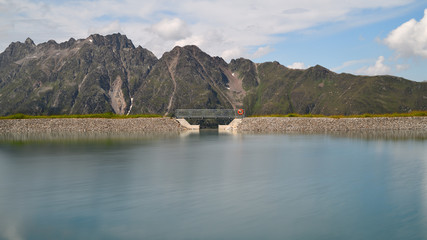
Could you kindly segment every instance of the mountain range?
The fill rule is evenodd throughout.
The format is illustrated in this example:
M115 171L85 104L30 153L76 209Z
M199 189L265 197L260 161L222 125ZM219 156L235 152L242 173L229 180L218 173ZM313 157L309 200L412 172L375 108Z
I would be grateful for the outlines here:
M416 82L393 76L358 76L344 73L338 74L318 65L304 70L290 69L277 62L256 63L244 58L235 59L228 63L219 57L211 57L196 46L175 47L159 59L150 51L140 46L136 47L125 35L115 34L105 36L94 34L87 38L76 40L72 38L66 42L58 43L52 40L36 45L29 37L23 42L12 42L0 56L0 116L21 113L34 115L83 114L111 112L119 114L139 114L152 113L172 116L177 108L244 108L247 115L281 114L296 113L305 114L344 115L370 113L408 112L415 110L427 110L427 82Z

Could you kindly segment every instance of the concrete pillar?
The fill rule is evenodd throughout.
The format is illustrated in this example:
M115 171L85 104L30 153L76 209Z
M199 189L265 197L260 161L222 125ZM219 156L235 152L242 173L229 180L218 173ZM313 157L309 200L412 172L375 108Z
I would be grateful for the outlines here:
M238 126L242 121L242 119L234 119L230 124L226 125L218 125L218 131L237 131L238 127Z
M182 126L190 130L198 130L200 129L200 125L190 125L187 120L183 119L176 119L181 125Z

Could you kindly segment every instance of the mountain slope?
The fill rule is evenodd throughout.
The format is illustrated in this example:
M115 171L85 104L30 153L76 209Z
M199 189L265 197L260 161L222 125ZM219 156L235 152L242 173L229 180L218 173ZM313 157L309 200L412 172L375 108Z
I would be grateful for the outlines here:
M80 114L110 112L121 114L157 113L167 115L173 115L176 108L245 108L247 114L285 114L289 113L344 114L405 112L413 110L427 110L427 82L420 83L392 76L379 76L371 77L346 74L337 74L317 65L305 70L289 69L277 62L257 63L242 58L233 60L228 64L220 57L211 57L195 46L176 47L158 59L150 51L139 46L135 47L126 36L119 34L103 36L95 34L85 39L77 40L73 39L59 44L52 40L36 45L29 37L24 43L14 42L0 55L0 115L19 113L38 115L59 114Z
M371 77L346 74L337 74L318 65L305 70L295 70L289 69L275 62L276 63L265 63L258 66L260 85L253 94L247 96L246 105L252 114L290 113L313 114L342 114L347 115L351 114L405 112L412 110L427 110L427 84L415 82L392 76L379 76Z
M135 48L131 41L121 34L105 36L92 35L86 39L77 41L73 39L60 44L52 41L35 46L29 38L25 43L12 43L0 56L0 116L18 112L30 114L58 114L114 112L124 114L130 107L130 96L143 82L151 67L156 64L157 58L149 51L140 47Z
M221 59L211 57L195 46L187 46L185 47L175 47L172 51L165 53L147 77L146 81L138 91L135 101L135 112L143 112L164 113L166 114L173 113L176 108L232 108L234 104L233 100L226 94L228 79L222 69L227 69L227 64Z

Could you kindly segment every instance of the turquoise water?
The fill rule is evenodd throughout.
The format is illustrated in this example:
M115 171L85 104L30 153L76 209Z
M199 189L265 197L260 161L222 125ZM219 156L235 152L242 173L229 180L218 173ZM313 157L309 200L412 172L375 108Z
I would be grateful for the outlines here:
M240 135L220 134L208 131L197 134L140 138L114 138L100 139L92 138L61 140L0 140L0 239L369 239L427 239L427 137L401 137L364 134L320 135Z

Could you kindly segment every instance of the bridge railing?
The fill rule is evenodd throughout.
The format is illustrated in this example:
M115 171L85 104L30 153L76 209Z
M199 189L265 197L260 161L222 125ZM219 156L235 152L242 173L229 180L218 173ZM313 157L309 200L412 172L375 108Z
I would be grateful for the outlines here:
M198 119L213 118L243 118L245 114L243 109L176 109L175 114L176 118L194 118Z

